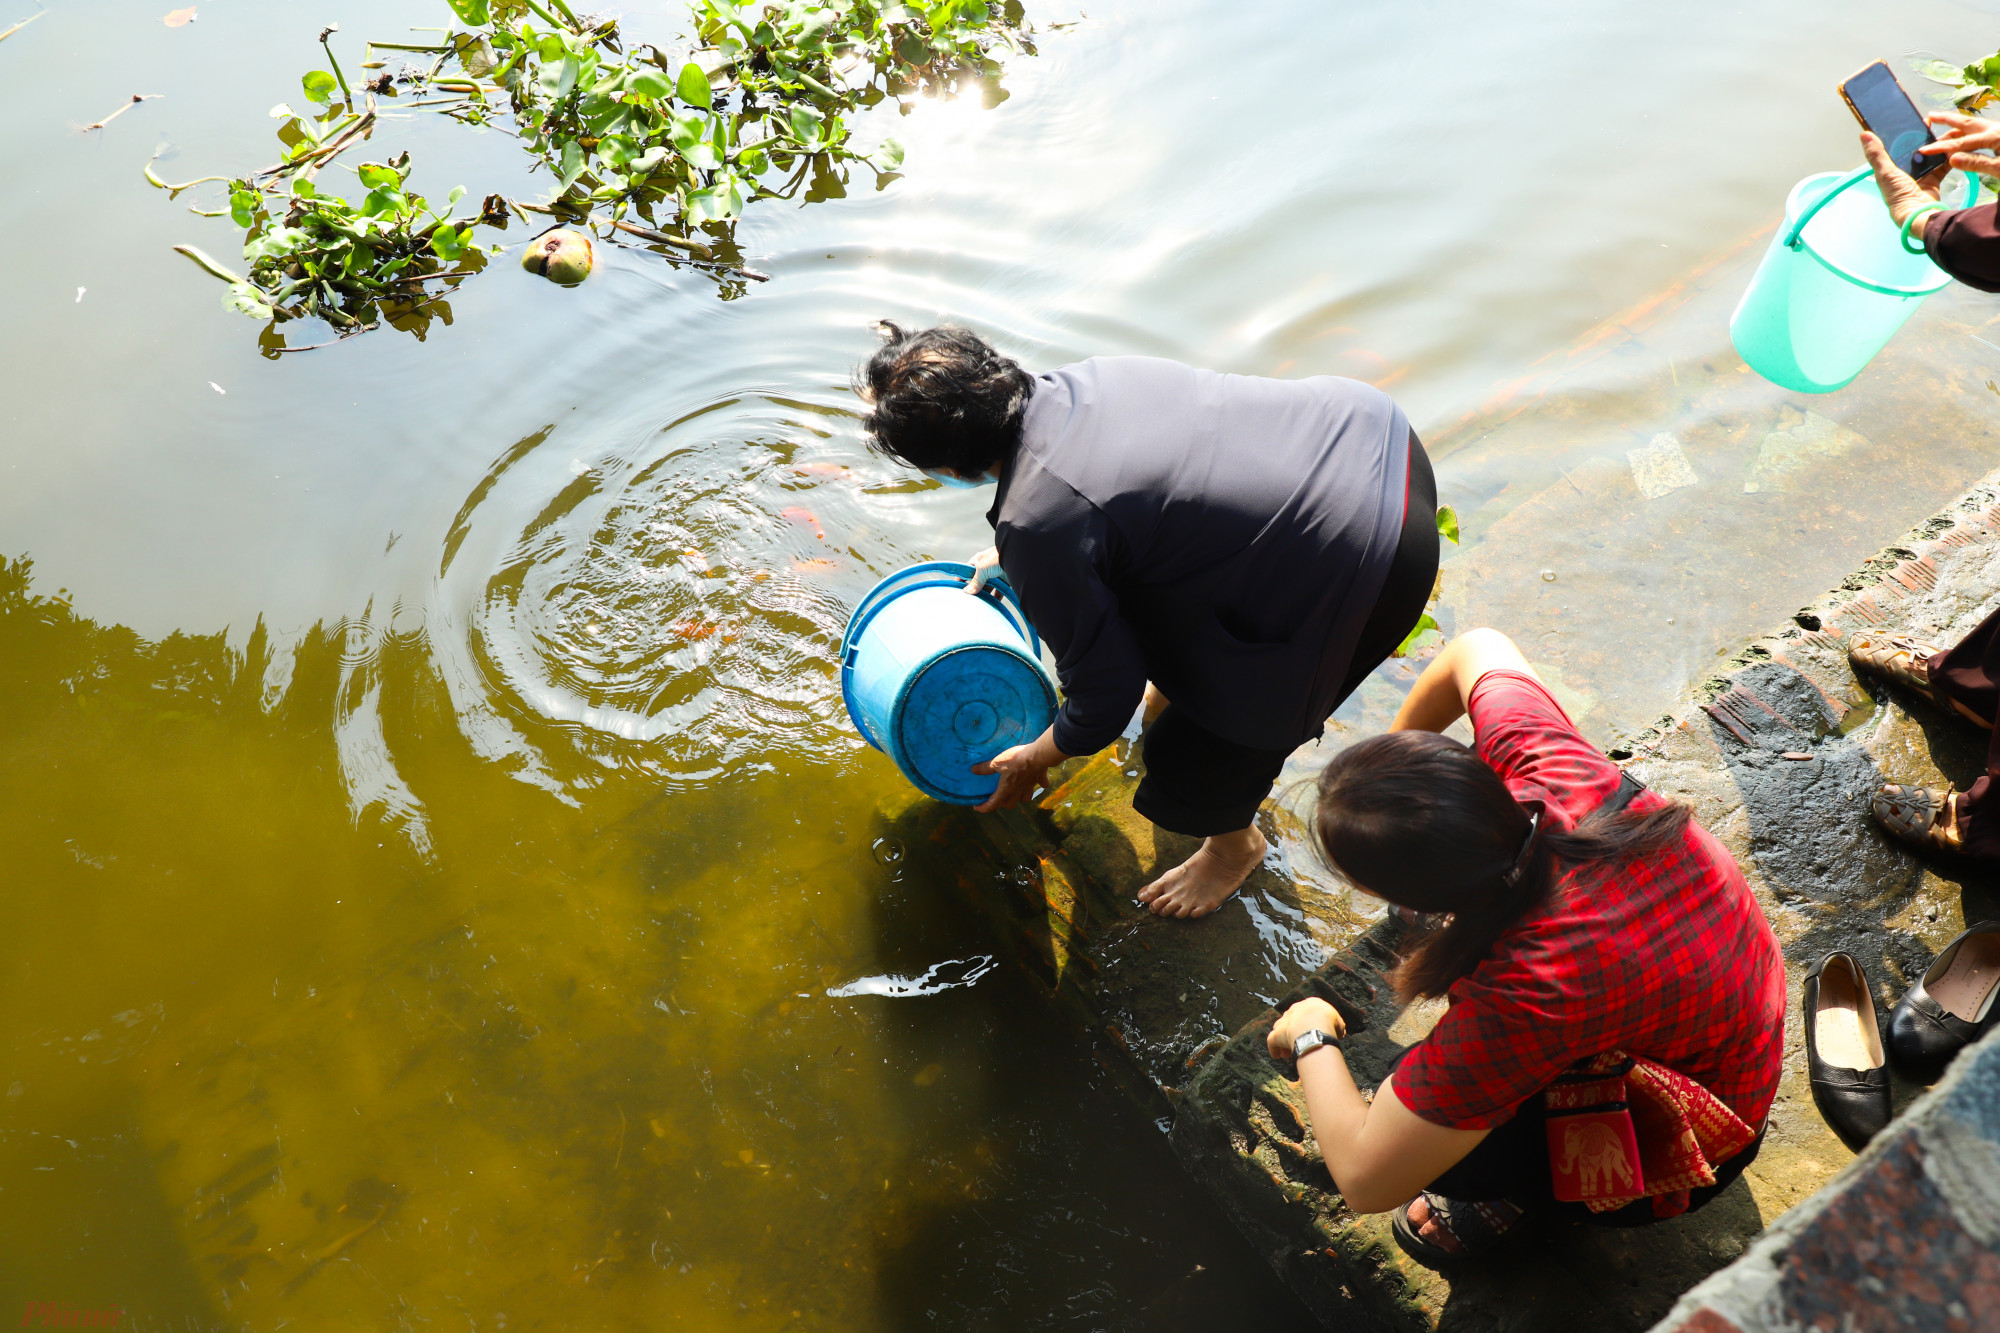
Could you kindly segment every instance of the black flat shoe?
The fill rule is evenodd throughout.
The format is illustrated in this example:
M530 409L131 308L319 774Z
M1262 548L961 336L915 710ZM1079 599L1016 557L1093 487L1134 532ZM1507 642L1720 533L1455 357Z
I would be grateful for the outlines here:
M1820 960L1806 975L1803 990L1803 1015L1810 1090L1823 1119L1852 1151L1859 1152L1891 1119L1891 1089L1874 997L1858 961L1844 952L1832 952Z
M1941 951L1920 980L1898 1002L1891 1014L1888 1043L1889 1055L1899 1070L1922 1081L1933 1081L1960 1050L2000 1023L2000 933L2000 921L1985 921L1968 928Z

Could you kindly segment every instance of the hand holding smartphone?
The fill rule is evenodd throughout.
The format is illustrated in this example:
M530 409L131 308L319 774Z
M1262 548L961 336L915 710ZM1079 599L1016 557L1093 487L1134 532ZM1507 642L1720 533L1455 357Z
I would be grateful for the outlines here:
M1947 155L1921 153L1923 147L1937 140L1914 103L1884 62L1878 61L1863 68L1840 85L1839 92L1862 127L1878 136L1896 165L1912 177L1922 177L1948 167Z

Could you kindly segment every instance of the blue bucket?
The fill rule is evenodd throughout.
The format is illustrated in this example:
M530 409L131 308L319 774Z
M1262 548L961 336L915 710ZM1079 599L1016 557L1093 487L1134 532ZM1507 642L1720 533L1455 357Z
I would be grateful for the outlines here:
M1053 722L1056 691L1040 660L1040 643L1013 590L1000 580L990 581L976 597L963 591L974 569L960 562L926 562L901 571L881 581L855 609L842 639L841 674L844 702L857 730L870 745L887 754L916 787L935 799L961 805L978 805L997 789L998 778L971 773L971 766L1039 736Z

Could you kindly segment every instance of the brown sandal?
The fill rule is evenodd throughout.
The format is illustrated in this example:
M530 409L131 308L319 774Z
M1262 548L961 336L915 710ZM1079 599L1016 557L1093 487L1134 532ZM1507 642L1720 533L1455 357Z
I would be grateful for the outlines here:
M1931 684L1927 669L1928 660L1947 651L1905 634L1858 638L1848 653L1850 664L1857 672L1901 687L1922 696L1941 709L1971 721L1985 729L1992 730L1993 722L1979 717L1963 705L1945 695Z
M1963 835L1959 822L1954 790L1948 787L1941 790L1891 784L1883 787L1871 800L1871 814L1892 835L1924 850L1959 855L1964 854Z

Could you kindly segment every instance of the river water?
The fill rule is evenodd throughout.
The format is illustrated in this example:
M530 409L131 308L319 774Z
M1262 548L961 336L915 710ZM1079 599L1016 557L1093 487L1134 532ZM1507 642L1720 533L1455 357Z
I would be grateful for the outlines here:
M832 659L848 606L887 570L984 546L983 501L912 482L862 449L847 381L877 319L969 321L1036 368L1100 352L1152 353L1244 373L1356 375L1396 393L1438 456L1441 495L1467 518L1440 617L1515 631L1600 740L1642 727L1728 646L1783 616L2000 459L2000 339L1976 295L1936 297L1877 370L1823 401L1782 394L1737 370L1723 325L1792 180L1858 160L1834 83L1871 59L1990 50L1993 3L1355 4L1122 1L1028 12L1050 32L1009 70L1004 105L928 104L892 127L910 151L901 183L810 206L757 205L740 239L772 281L732 301L647 254L606 248L592 282L563 292L501 261L452 298L453 322L272 360L172 243L233 257L233 233L145 185L269 161L269 105L295 96L319 26L395 41L443 5L201 2L195 23L167 28L168 0L65 0L0 45L0 213L14 260L0 332L0 866L0 1317L30 1301L124 1310L139 1329L691 1327L721 1329L1298 1327L1305 1316L1172 1162L1161 1135L934 886L906 876L874 813L901 782L844 724ZM376 138L413 151L419 188L541 196L510 139L412 118ZM1647 499L1628 456L1668 433L1702 482ZM1350 734L1380 724L1410 674L1392 664L1340 716ZM626 8L627 33L671 35L686 11L650 0ZM78 131L136 93L158 94L95 134Z

